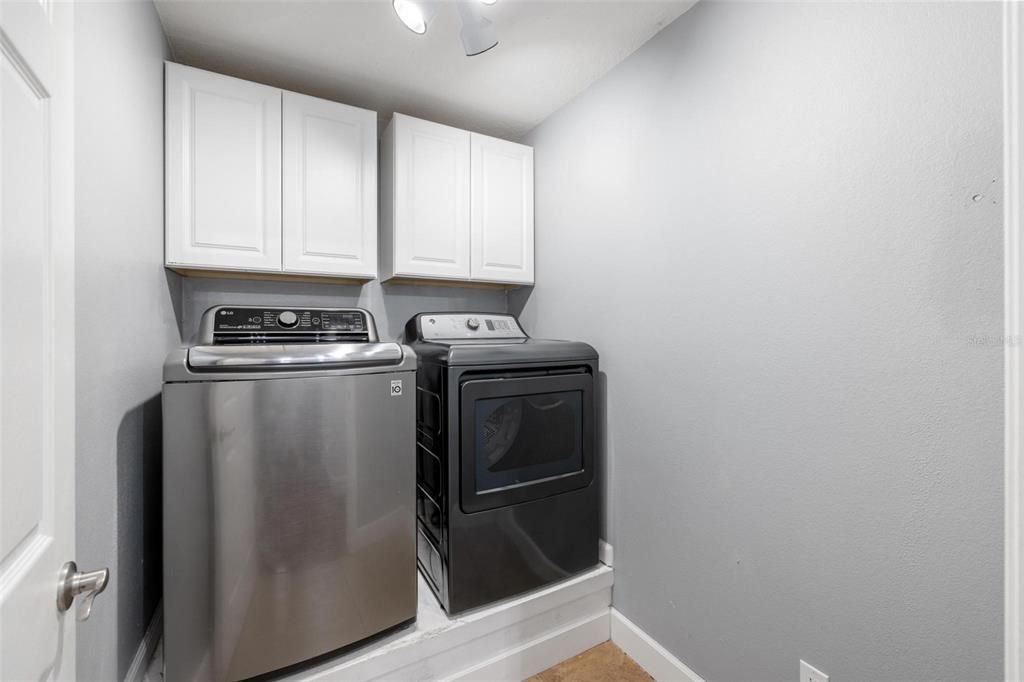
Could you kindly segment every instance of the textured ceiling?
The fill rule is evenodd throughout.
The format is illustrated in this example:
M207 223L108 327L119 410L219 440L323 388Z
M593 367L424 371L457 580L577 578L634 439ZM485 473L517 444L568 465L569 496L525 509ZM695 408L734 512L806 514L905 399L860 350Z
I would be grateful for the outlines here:
M411 33L397 19L388 0L334 1L282 0L155 0L176 61L206 69L376 110L385 118L395 111L515 140L574 97L694 4L694 0L501 0L481 11L496 24L499 46L477 57L465 57L460 43L458 9L450 2L441 2L425 36Z

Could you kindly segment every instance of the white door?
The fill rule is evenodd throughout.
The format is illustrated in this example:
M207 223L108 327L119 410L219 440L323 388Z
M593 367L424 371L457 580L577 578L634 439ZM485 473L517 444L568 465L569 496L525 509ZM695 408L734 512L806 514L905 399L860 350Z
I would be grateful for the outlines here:
M451 279L468 279L470 275L470 132L397 114L394 119L394 275L420 276Z
M283 95L283 260L285 272L309 273L374 279L377 273L377 116L375 112L286 91Z
M281 90L168 62L165 75L166 159L166 264L172 267L281 271Z
M472 194L471 225L472 261L471 276L473 280L508 283L532 284L534 280L534 156L532 147L474 133L472 137Z
M73 4L51 0L0 1L0 680L75 679L75 621L70 612L59 614L56 604L58 575L63 563L74 557L74 312Z

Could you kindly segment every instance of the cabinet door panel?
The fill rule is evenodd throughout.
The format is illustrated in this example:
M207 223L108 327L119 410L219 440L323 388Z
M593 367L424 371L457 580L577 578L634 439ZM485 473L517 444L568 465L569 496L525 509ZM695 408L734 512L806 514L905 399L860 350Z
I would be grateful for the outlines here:
M470 270L469 235L470 163L470 132L396 114L394 158L395 169L394 224L395 274L460 279L468 279Z
M273 88L174 64L166 64L166 153L167 187L166 256L167 265L253 270L281 270L281 92Z
M473 133L472 138L472 196L471 223L472 261L471 276L473 280L528 284L534 282L534 225L533 148Z
M283 168L284 174L284 271L374 278L377 270L377 180L376 113L312 97L286 92L284 98Z

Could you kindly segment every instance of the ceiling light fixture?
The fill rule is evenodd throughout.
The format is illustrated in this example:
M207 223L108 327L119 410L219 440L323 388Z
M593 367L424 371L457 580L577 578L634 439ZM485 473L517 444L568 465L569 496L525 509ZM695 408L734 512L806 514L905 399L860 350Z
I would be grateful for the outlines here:
M466 0L458 0L457 4L462 21L460 36L466 56L476 56L496 46L498 42L496 31L492 22L481 15L479 11L479 5L473 4Z
M493 23L481 14L481 5L493 5L498 0L455 0L462 23L460 35L466 56L475 56L493 48L499 43ZM398 17L407 28L417 34L424 35L436 9L436 0L393 0L393 7Z
M408 29L418 34L424 34L432 17L433 13L431 5L413 0L393 0L393 6L396 13L401 21Z

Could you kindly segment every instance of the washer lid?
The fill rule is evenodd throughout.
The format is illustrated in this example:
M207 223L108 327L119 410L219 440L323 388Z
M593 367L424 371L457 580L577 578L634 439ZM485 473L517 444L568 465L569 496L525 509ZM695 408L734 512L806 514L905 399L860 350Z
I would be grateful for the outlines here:
M396 343L361 343L267 344L247 345L210 345L189 347L187 353L187 366L194 371L223 371L284 370L314 368L324 369L389 365L401 363L404 357L403 347Z
M164 363L164 381L170 383L201 381L239 380L301 376L398 372L415 369L416 357L410 348L397 343L379 342L373 318L368 311L358 308L294 308L222 305L209 308L202 317L199 329L191 345L172 350Z

